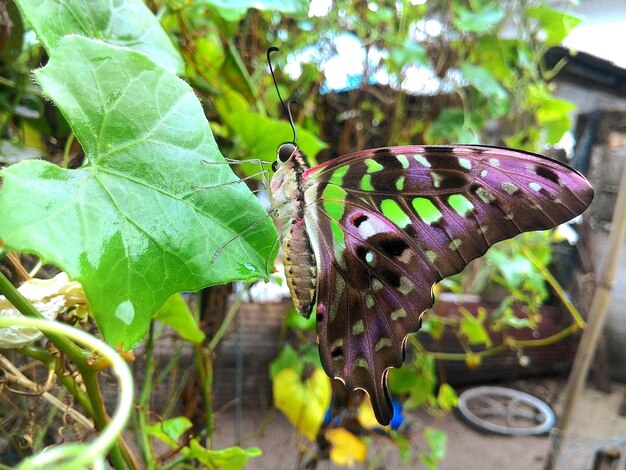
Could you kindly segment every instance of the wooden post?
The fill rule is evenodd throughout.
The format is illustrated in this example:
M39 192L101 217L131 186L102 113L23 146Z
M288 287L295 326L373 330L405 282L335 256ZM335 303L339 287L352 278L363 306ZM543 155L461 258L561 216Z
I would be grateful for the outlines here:
M622 247L626 225L626 164L624 164L609 236L608 247L601 265L596 290L588 314L588 321L582 336L568 381L562 414L552 434L552 441L544 470L553 470L557 462L562 442L568 429L577 398L584 385L589 369L590 363L594 356L598 340L603 330L609 299L614 282L619 258L618 254Z

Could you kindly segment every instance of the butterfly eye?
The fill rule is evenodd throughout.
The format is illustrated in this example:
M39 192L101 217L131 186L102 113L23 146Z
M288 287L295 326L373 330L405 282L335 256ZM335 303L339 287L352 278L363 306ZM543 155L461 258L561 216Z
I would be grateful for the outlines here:
M280 146L278 150L278 159L282 162L284 163L288 161L296 150L296 146L290 143L285 143Z
M271 167L273 172L276 172L278 169L278 163L277 161L273 161Z

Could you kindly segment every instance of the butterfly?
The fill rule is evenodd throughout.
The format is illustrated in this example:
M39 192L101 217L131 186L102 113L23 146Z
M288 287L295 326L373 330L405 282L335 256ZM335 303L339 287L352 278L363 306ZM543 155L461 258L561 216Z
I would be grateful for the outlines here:
M273 217L283 222L284 228L281 237L286 278L296 310L306 318L315 313L321 362L327 374L342 381L348 390L362 389L369 395L377 420L385 426L392 420L393 410L387 386L388 370L403 365L407 336L419 330L423 313L434 304L432 289L435 283L462 270L472 260L483 255L492 244L524 232L554 227L581 214L591 203L593 190L583 175L561 162L533 153L505 148L474 145L387 147L352 153L313 167L294 142L279 145L270 186L270 198Z

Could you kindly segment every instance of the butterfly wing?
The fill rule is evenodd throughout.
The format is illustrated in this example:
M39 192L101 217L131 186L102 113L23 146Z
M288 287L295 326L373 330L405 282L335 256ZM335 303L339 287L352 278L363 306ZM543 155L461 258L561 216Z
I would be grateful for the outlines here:
M305 193L305 223L318 264L317 323L320 352L324 368L330 376L341 379L349 389L362 388L369 394L378 420L386 425L393 415L386 385L387 370L391 367L400 367L404 359L404 346L407 335L419 329L423 312L433 305L432 285L443 278L459 272L472 260L484 254L494 243L526 231L546 229L567 221L583 212L591 202L593 191L584 177L564 164L536 154L486 146L410 146L372 150L348 155L306 171L303 176L307 189Z

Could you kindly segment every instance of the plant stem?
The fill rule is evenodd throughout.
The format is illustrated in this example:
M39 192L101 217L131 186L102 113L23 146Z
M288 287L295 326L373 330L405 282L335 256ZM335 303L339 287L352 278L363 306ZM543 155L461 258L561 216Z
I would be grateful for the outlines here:
M139 399L137 413L137 441L143 454L148 469L154 468L153 464L154 460L149 438L146 430L148 417L150 412L150 398L152 391L152 385L155 368L153 352L154 346L154 322L151 322L148 333L145 349L145 364L144 381Z
M93 420L97 430L101 430L105 427L109 420L101 395L97 379L97 373L90 365L91 354L78 346L65 336L57 333L49 332L45 335L78 369L82 377L90 406L85 407ZM4 274L0 272L0 294L4 295L11 304L26 317L35 318L46 320L24 296L13 285ZM125 442L120 436L117 444L111 448L109 456L114 467L118 469L139 468L135 458ZM63 368L55 367L55 372L63 380ZM125 451L123 456L120 450L120 445ZM72 388L76 391L76 387L68 388L72 393ZM66 381L61 380L65 386Z
M514 241L513 242L517 248L523 255L527 257L554 290L563 304L571 315L578 329L583 329L585 326L585 322L575 306L569 298L562 287L545 266L537 259L533 253L524 246Z
M64 374L63 361L61 357L51 354L46 350L36 346L30 345L17 349L17 352L23 355L37 360L54 369L58 379L61 383L71 394L89 416L93 415L92 407L88 397L84 390L77 384L74 377L70 375Z

